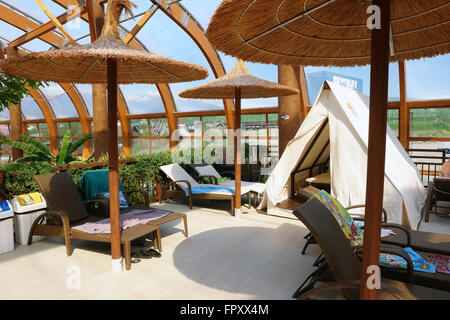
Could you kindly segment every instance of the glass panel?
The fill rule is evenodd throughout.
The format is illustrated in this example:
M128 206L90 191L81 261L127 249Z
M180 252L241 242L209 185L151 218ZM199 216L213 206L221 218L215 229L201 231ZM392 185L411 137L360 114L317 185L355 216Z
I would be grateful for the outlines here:
M38 125L36 124L28 124L26 127L27 131L27 135L28 135L32 137L39 137Z
M82 98L83 101L86 106L89 115L92 116L93 114L93 106L92 89L92 85L88 84L77 84L75 87L78 92Z
M43 119L45 118L41 110L35 100L31 97L27 97L21 100L21 107L24 118L30 120L39 119Z
M162 113L165 113L165 108L159 93L158 89L154 85L142 84L134 84L132 85L121 85L120 89L127 104L128 110L130 114Z
M241 118L242 136L267 136L266 119L266 115L264 114L258 114L254 115L243 115Z
M449 81L448 71L450 68L450 54L438 56L433 58L429 58L417 60L411 60L406 62L406 68L407 78L406 82L407 86L407 94L408 100L442 99L446 99L450 98Z
M307 83L309 102L311 106L315 101L324 81L326 80L357 91L366 95L370 95L370 66L364 66L360 67L305 67L305 74ZM389 66L389 86L388 97L389 101L399 101L399 82L398 63L391 63Z
M279 133L278 124L278 114L268 114L269 135L269 136L278 138Z
M29 51L35 52L42 51L46 51L53 47L49 44L39 39L34 39L30 41L21 46L23 48Z
M450 108L431 108L427 109L410 109L410 137L450 137Z
M70 123L71 131L71 135L74 137L81 137L83 135L82 130L81 123L79 122L72 122Z
M9 136L10 132L9 125L5 124L1 124L0 127L0 134L5 136Z
M43 137L49 137L49 133L48 126L46 123L39 123L39 128L40 136Z
M150 139L131 139L132 143L132 153L133 155L148 154L150 153Z
M178 127L179 135L182 136L187 136L192 135L201 136L202 130L200 117L186 117L182 118L178 118Z
M226 136L227 132L226 116L210 116L208 117L204 117L202 118L203 128L203 133L204 137L219 136Z
M151 142L151 151L152 155L154 153L165 152L169 151L169 139L152 139Z
M155 137L162 136L169 136L169 129L167 119L150 119L151 135Z
M140 119L138 120L132 120L130 121L131 129L131 136L134 137L144 136L146 137L150 136L149 124L147 119Z
M6 109L2 109L4 110L0 112L0 121L9 121L10 119L10 112L9 110L5 108Z
M121 123L119 119L118 121L117 127L118 129L118 137L122 137L122 132Z
M332 67L327 68L321 67L305 67L305 73L308 90L309 104L312 105L315 101L324 82L326 80L357 91L362 93L369 94L370 67L364 67L340 68Z
M57 129L58 135L59 137L63 137L67 131L68 130L70 130L70 123L68 122L60 122L58 123L57 124Z
M0 36L3 43L12 41L13 40L23 35L24 33L23 31L5 22L0 20Z
M43 87L39 89L44 95L48 101L48 102L52 108L56 118L69 118L74 117L78 118L78 114L73 104L68 96L62 88L57 84L53 83L49 83L49 86Z
M399 110L397 109L392 109L388 110L388 124L391 129L391 131L392 129L398 138L399 135Z

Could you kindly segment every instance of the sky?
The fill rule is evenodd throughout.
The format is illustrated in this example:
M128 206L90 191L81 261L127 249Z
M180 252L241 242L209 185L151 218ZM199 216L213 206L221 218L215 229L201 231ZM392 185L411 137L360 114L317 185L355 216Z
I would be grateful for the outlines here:
M210 75L206 80L185 83L171 84L170 86L178 111L195 111L215 109L224 109L221 100L208 100L182 99L177 95L184 90L205 83L214 79L213 73L201 51L190 37L186 34L169 18L163 13L158 10L137 37L149 51L178 60L202 65L208 69ZM450 54L429 59L424 59L407 62L407 81L408 99L412 100L425 99L441 99L450 98L450 81L448 72L450 68ZM130 113L141 113L164 112L163 106L155 85L128 85L120 87L128 105ZM192 14L205 30L214 12L222 0L183 0L179 2ZM52 105L57 117L69 117L77 115L68 98L57 84L50 84L43 92ZM370 68L366 66L353 68L339 68L305 67L306 77L311 73L326 70L339 74L363 79L363 93L369 94L370 82ZM49 19L34 0L6 0L11 4L31 15L42 22L47 22ZM277 66L271 65L247 63L248 68L253 75L270 81L277 82L278 78ZM65 26L73 39L77 39L89 33L88 24L77 19ZM278 101L276 97L268 99L248 99L243 101L243 108L277 107ZM398 69L397 64L390 64L389 96L394 99L399 96L398 81ZM23 32L0 21L0 38L12 40L20 36ZM77 85L78 90L86 102L89 113L92 114L91 94L89 85ZM40 40L35 40L25 45L26 49L34 51L49 50L49 45ZM235 58L219 52L220 57L227 73L231 70L236 62ZM150 0L132 0L138 7L133 11L137 15L149 9L151 5ZM63 8L57 5L50 0L42 0L56 16L66 12ZM140 18L137 18L121 24L130 31ZM31 111L26 114L26 118L33 118L38 117L40 113ZM26 110L31 110L33 106L32 102L27 102ZM0 115L0 119L8 117L8 114ZM86 38L78 42L83 43L90 40Z

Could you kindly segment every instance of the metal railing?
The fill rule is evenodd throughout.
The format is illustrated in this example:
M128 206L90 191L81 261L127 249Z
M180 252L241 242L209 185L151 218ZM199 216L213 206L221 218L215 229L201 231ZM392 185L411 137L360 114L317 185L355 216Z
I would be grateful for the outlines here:
M450 153L449 155L450 150L446 149L406 149L410 157L416 164L420 174L423 183L426 188L431 180L432 182L435 177L440 175L440 171L441 167L445 162L450 160Z

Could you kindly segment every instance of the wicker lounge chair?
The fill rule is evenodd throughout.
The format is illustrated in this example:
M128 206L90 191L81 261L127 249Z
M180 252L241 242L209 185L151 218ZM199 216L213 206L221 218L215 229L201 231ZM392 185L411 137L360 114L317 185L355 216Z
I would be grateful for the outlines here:
M436 177L433 181L429 183L427 197L425 207L425 222L429 222L429 217L431 212L448 217L450 213L450 177Z
M450 255L450 234L444 234L421 231L414 230L410 230L399 224L395 224L387 223L387 214L384 208L383 210L383 227L395 230L395 233L381 239L383 244L405 247L410 247L418 251L441 254L444 255ZM311 244L317 243L311 233L305 236L306 242L301 254L305 254L307 247ZM358 208L364 208L364 205L357 205L345 208L350 211L350 210ZM355 220L363 220L363 216L358 214L352 215Z
M333 215L329 213L328 208L324 205L316 198L312 198L303 205L294 210L296 217L303 222L306 227L310 230L321 248L326 261L335 280L333 282L321 284L319 287L313 287L305 293L300 296L299 299L307 299L317 294L328 291L340 289L346 299L359 299L359 294L361 267L361 262L354 250L345 236ZM377 299L389 299L450 300L450 293L409 283L382 278L381 281L381 289L377 291ZM396 250L391 248L393 250L386 250L392 252ZM409 269L411 272L411 266L409 263Z
M192 203L193 199L223 200L229 200L231 203L231 212L234 217L235 211L234 192L207 192L199 194L192 194L192 187L205 186L209 186L204 184L200 184L191 177L180 165L175 163L168 165L159 167L171 181L162 191L160 198L160 204L165 199L177 197L186 197L186 189L188 192L188 196L189 208L192 209ZM242 195L246 194L251 191L245 187L240 190ZM250 207L250 197L248 197Z
M35 179L40 186L47 203L49 210L38 217L33 223L30 230L28 241L28 245L31 245L33 236L52 236L61 237L65 239L66 250L67 256L72 256L71 239L77 239L108 243L111 242L111 234L92 234L80 231L72 228L88 222L95 222L105 218L89 216L84 203L71 177L65 172L51 174L35 176ZM135 240L152 233L153 237L154 247L160 250L162 249L161 244L160 229L158 225L152 224L140 224L126 229L121 232L121 242L127 271L131 268L131 241Z

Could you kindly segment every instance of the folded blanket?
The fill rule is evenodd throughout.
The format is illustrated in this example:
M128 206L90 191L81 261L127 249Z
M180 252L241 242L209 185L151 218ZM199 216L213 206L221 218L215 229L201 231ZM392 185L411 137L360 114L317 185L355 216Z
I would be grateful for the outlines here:
M225 192L234 193L234 188L226 187L215 185L204 186L200 185L201 186L196 186L191 188L192 194L200 194L210 192ZM186 195L187 196L189 196L189 192L188 188L185 189Z
M150 221L158 219L168 215L170 211L160 209L152 208L141 210L135 209L128 212L120 215L120 229L123 230L135 226L139 224L145 224ZM110 224L110 220L111 219L107 218L96 222L91 222L80 225L72 228L74 229L91 234L98 234L111 233Z

